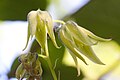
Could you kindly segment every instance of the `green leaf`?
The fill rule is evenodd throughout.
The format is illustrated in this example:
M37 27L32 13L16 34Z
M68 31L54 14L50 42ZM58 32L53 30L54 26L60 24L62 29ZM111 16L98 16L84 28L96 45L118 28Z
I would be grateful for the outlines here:
M88 29L97 35L101 36L102 37L109 38L109 37L116 41L120 43L120 38L119 38L120 33L119 29L120 31L120 22L119 24L120 18L120 14L119 16L120 10L119 10L120 8L119 3L120 5L120 0L106 0L108 1L100 0L90 0L90 2L86 4L86 5L81 8L76 12L74 14L67 16L71 18L67 18L69 19L74 19L76 23L86 28L87 29Z
M9 79L15 77L16 76L15 73L17 69L20 64L18 61L18 57L17 57L12 64L11 68L7 75Z

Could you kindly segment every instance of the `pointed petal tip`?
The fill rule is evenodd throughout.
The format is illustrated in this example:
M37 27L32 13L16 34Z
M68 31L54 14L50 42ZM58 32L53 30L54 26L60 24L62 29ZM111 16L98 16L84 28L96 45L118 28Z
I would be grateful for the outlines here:
M59 49L63 46L54 45L57 49Z
M21 50L23 51L27 48L26 47Z
M53 43L56 48L59 49L63 46L58 46L58 45L55 40Z
M37 9L38 12L41 11L38 7L38 11Z
M106 64L100 61L99 63L97 62L94 63L101 65L106 65Z
M56 46L56 48L60 49L62 46Z
M107 41L111 41L113 39L111 38L109 39L107 39Z
M86 65L90 65L86 62L85 63Z
M84 61L82 60L85 65L89 65L84 59ZM81 59L80 58L80 60L81 60Z
M107 42L112 40L112 38L108 39L104 39L103 42Z
M101 63L101 65L107 65L105 63Z
M81 73L79 73L78 72L77 77L79 77Z
M98 43L98 42L97 40L94 44L93 42L93 45L97 45Z

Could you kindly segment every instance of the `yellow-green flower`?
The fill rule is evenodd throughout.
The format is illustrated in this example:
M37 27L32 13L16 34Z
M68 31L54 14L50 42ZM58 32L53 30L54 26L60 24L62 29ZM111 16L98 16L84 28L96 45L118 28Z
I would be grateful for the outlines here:
M85 64L87 64L83 57L80 55L82 54L84 55L89 59L94 62L98 64L105 64L100 61L100 60L95 54L91 46L97 44L99 40L100 41L109 41L112 39L104 39L99 37L95 35L89 31L79 26L74 22L73 21L69 21L65 23L61 28L59 32L60 36L60 38L65 46L67 47L71 54L74 60L78 70L78 75L80 75L80 73L78 67L77 57L82 60Z
M52 41L56 48L57 47L58 49L57 43L56 43L54 34L53 29L53 21L51 15L46 11L42 11L38 9L37 11L32 11L28 13L28 18L27 16L28 22L28 34L26 47L28 43L28 41L31 35L31 39L35 34L36 41L37 40L41 47L43 51L47 50L47 47L46 48L45 50L45 46L47 46L47 38L47 34L48 34Z

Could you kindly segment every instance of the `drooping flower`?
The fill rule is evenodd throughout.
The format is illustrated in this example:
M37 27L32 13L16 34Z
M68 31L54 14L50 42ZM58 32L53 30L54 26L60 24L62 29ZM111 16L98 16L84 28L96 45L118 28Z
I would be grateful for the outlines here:
M100 60L95 54L91 46L96 44L100 41L109 41L112 39L104 39L99 37L95 35L91 32L82 27L77 25L76 23L72 21L69 21L67 22L63 25L62 26L59 32L60 36L60 40L61 39L63 43L67 48L71 54L71 55L73 58L77 67L78 73L78 75L80 75L79 68L78 69L78 64L77 57L82 60L85 64L87 64L85 60L82 56L81 54L82 54L92 61L98 64L105 64L100 61Z
M56 48L57 47L58 49L58 46L56 42L53 30L53 21L51 15L46 11L42 11L38 9L37 11L33 11L29 12L27 17L28 21L28 32L27 43L25 49L27 47L30 36L31 36L31 39L34 35L37 41L40 45L43 51L47 51L47 47L45 49L45 46L47 46L47 33L48 34L52 41Z

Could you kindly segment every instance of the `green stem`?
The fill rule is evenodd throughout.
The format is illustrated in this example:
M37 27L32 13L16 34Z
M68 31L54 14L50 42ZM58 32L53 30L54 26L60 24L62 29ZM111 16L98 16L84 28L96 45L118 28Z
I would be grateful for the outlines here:
M47 42L46 40L45 48L46 56L46 60L50 69L51 72L54 79L55 80L57 80L57 77L55 72L53 68L53 66L50 59L49 54Z
M48 58L45 56L46 55L38 54L38 56L44 59Z
M57 77L52 65L50 58L48 56L47 61L47 62L51 72L54 79L55 80L57 80Z
M53 22L62 23L60 24L65 24L65 22L61 20L53 20Z
M49 56L40 55L40 54L37 56L41 57L47 61L49 67L51 72L54 79L55 80L57 80L57 77L52 65L51 61L49 57Z

